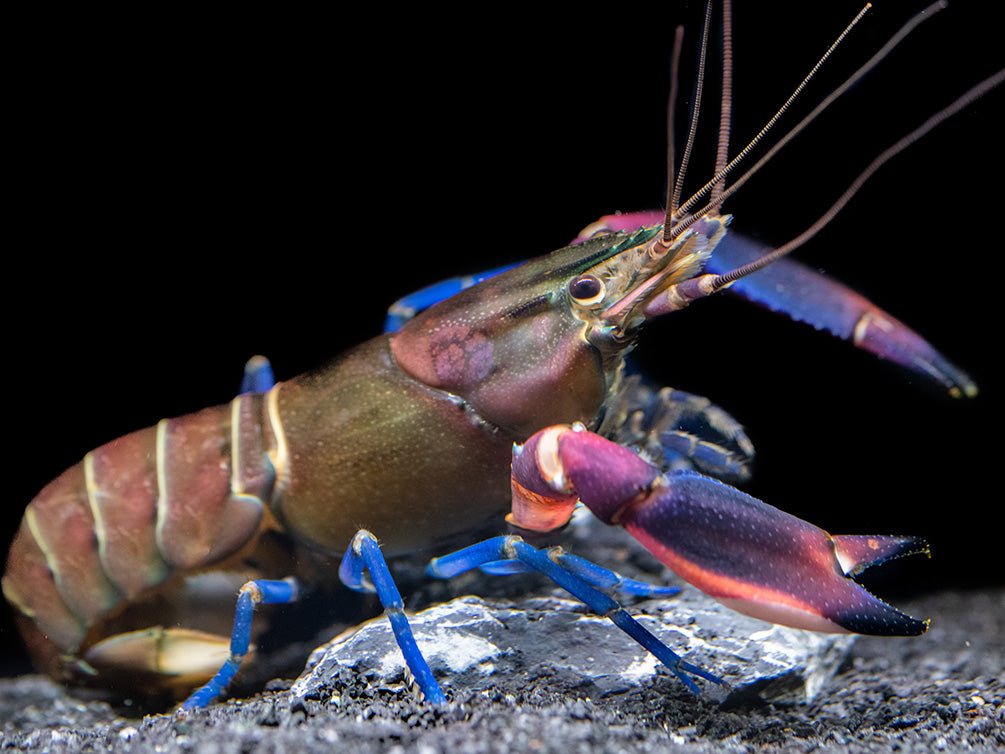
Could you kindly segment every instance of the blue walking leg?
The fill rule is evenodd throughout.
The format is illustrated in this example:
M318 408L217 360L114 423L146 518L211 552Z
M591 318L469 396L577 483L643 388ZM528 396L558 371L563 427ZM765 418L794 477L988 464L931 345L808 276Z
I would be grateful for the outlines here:
M293 577L277 581L260 580L247 582L239 591L231 637L230 656L214 677L194 693L183 703L181 708L186 711L206 706L221 694L235 675L249 649L253 614L255 605L260 604L284 604L296 601L299 593L299 585Z
M645 597L665 597L672 596L680 592L680 587L655 585L627 578L615 572L567 552L561 546L548 549L549 556L570 573L577 576L590 585L600 589L612 589L622 594ZM538 570L520 560L500 560L482 564L477 567L485 573L495 575L510 575Z
M559 546L548 551L549 556L571 574L580 578L587 583L599 589L612 589L625 595L648 597L664 597L676 595L680 592L680 587L656 585L626 578L615 572L565 551Z
M431 306L454 295L463 290L517 266L515 263L477 274L447 279L421 289L397 300L389 307L384 327L384 333L396 332L410 319Z
M376 592L387 614L398 645L410 670L426 699L435 704L446 703L446 698L416 643L404 612L403 602L374 536L366 530L360 530L354 538L340 565L339 576L345 585L357 591ZM370 582L366 582L364 571L369 572Z
M449 555L432 560L427 570L428 575L440 578L449 578L486 563L503 560L518 559L547 576L598 614L607 617L657 658L693 693L699 694L698 687L687 673L724 686L724 680L683 660L624 610L617 602L582 579L566 570L548 555L548 551L539 551L513 535L487 540Z

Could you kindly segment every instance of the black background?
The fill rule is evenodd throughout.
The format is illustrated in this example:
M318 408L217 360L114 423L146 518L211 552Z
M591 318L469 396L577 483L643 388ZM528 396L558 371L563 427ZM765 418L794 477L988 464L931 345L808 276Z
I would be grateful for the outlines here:
M27 21L10 119L18 135L9 148L15 194L5 297L8 465L2 540L11 537L23 507L44 484L100 443L158 420L230 399L250 354L269 354L280 378L291 376L378 332L388 303L431 281L528 257L562 245L601 214L655 207L662 202L670 41L676 23L686 23L691 46L700 27L701 5L688 2L650 17L619 6L604 16L546 19L514 13L477 20L416 10L358 18L281 14L222 18L183 15L49 18ZM711 397L745 424L759 452L751 493L835 532L901 532L925 535L934 555L893 570L890 589L960 588L1000 582L999 314L1002 93L998 90L883 169L824 233L798 252L799 258L844 280L923 334L972 375L983 390L977 400L953 401L917 379L831 338L722 296L652 327L637 357L655 380ZM811 223L879 151L1002 64L1000 25L977 3L959 2L929 22L730 202L735 230L780 244ZM734 146L756 133L858 9L853 3L754 3L736 10ZM806 96L800 115L869 56L921 4L879 3ZM709 171L713 121L704 119L690 185ZM18 648L2 656L5 672L24 668ZM5 649L16 646L6 613L0 634ZM689 82L694 53L687 47L684 80Z

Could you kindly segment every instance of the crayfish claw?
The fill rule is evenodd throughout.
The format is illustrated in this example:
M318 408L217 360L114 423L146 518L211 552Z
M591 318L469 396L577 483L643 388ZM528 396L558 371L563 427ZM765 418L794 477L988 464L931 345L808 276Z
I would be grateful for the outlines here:
M514 487L532 492L522 502L525 520L541 520L576 497L602 521L621 525L677 575L737 612L786 626L830 633L857 633L892 636L914 636L925 632L928 624L899 611L868 592L851 578L870 566L896 557L928 550L924 541L914 537L875 535L833 537L824 530L711 478L689 470L667 475L632 452L593 433L554 425L529 438L518 461L514 455ZM555 489L554 479L562 479L562 489Z

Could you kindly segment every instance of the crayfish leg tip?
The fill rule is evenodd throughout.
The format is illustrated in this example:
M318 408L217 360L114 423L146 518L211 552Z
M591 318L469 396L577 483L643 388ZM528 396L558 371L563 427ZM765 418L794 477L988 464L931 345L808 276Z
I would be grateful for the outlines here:
M441 708L449 705L453 702L447 695L446 693L441 690L439 697L435 698L427 698L427 702L428 701L435 706Z

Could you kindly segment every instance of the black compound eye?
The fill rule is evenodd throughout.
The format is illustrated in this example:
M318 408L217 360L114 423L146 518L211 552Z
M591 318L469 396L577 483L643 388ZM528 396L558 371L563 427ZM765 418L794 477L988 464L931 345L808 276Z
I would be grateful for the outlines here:
M598 303L603 300L605 293L605 288L603 282L594 275L584 274L575 278L570 281L568 286L569 294L579 303L585 305L592 305Z

